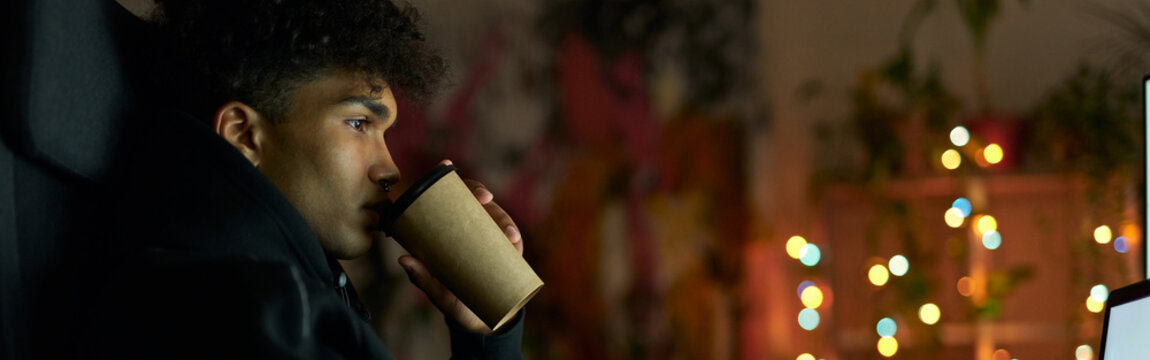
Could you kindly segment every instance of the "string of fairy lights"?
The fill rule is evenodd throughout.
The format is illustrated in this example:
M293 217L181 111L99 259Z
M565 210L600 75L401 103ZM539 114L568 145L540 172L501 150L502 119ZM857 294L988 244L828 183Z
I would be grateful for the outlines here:
M947 226L956 229L968 226L984 248L989 251L998 250L1003 244L1003 235L999 232L998 219L988 213L975 213L973 203L965 197L957 197L944 213L943 220ZM988 167L1001 163L1006 155L1001 145L993 143L983 146L972 145L970 132L964 126L956 126L948 133L953 147L944 151L939 159L943 168L952 171L962 167L964 155L980 167ZM824 305L824 292L828 290L810 280L802 280L797 289L797 295L803 307L798 313L797 320L799 327L807 331L814 331L820 324L819 308ZM872 286L883 287L894 277L902 277L910 271L910 259L901 254L895 254L884 263L875 263L867 269L866 277ZM889 358L898 354L899 343L896 337L899 325L893 317L883 317L876 322L875 328L878 338L875 348L880 355ZM786 254L808 268L819 264L821 257L820 248L800 235L789 237L785 244ZM1110 226L1102 225L1095 228L1093 235L1095 242L1102 245L1111 244L1117 253L1128 253L1131 245L1126 236L1114 237ZM1110 291L1104 284L1096 284L1090 288L1084 305L1092 313L1099 313L1104 310ZM918 309L918 320L929 326L938 324L942 315L940 307L931 301L920 305ZM965 298L974 296L977 286L986 286L977 282L970 276L963 276L957 282L956 291ZM1095 350L1088 344L1083 344L1075 348L1074 356L1078 360L1093 360ZM998 360L1012 360L1008 350L1000 348L992 353L992 358ZM809 353L797 355L796 360L822 360ZM1121 233L1128 234L1138 231L1132 224L1124 224Z
M1115 237L1111 228L1107 225L1102 225L1095 228L1093 232L1093 238L1096 243L1100 245L1104 245L1111 244L1117 253L1126 254L1129 250L1129 241L1125 235ZM1091 313L1099 314L1105 309L1105 304L1109 296L1109 289L1106 285L1099 283L1090 287L1088 294L1085 300L1085 307ZM1094 357L1094 350L1089 344L1081 344L1075 350L1075 358L1078 360L1092 360ZM1134 224L1126 224L1122 229L1122 233L1127 234L1133 234L1138 230Z

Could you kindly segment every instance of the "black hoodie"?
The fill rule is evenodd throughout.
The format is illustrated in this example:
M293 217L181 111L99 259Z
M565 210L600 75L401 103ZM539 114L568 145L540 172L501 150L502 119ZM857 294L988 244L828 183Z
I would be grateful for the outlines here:
M133 146L133 158L117 188L124 202L117 205L117 238L124 239L103 257L115 265L107 285L90 305L86 345L77 349L84 355L113 355L120 357L203 357L316 358L392 358L366 321L368 316L337 261L326 256L310 228L289 201L233 147L200 122L184 114L156 115L143 121ZM522 315L517 322L500 336L482 336L450 325L453 358L521 358Z

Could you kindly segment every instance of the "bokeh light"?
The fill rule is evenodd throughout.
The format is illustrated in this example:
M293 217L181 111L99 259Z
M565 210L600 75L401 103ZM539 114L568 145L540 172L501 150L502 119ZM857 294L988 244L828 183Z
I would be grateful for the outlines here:
M952 203L952 208L956 208L962 211L962 216L965 217L969 216L972 212L972 204L967 198L961 197L957 199Z
M928 303L921 306L919 310L919 317L922 322L929 325L933 325L937 323L940 319L941 312L939 307L932 303Z
M868 278L871 283L877 286L882 286L886 284L889 279L889 273L886 267L880 264L876 264L871 267L868 272Z
M1106 302L1108 299L1109 292L1107 287L1102 284L1096 284L1091 288L1090 293L1090 297L1096 301L1102 303Z
M944 219L947 225L952 228L956 228L961 227L965 218L962 214L962 210L954 207L947 210L944 216Z
M807 245L807 241L801 236L796 235L789 238L786 243L786 251L789 256L794 259L800 259L800 251L803 246Z
M1010 360L1010 355L1008 351L1004 349L999 349L994 352L993 356L994 360Z
M1002 237L998 231L987 231L982 236L982 243L984 247L990 250L995 250L1001 246L1002 241Z
M797 295L801 300L802 294L802 292L808 287L813 286L816 284L812 281L808 280L803 280L799 285L797 289Z
M1106 225L1098 226L1094 231L1094 238L1097 243L1101 244L1105 244L1109 243L1112 239L1112 232L1110 228Z
M907 258L900 254L894 256L889 260L888 265L889 270L892 275L899 276L903 276L908 272L909 268L909 263Z
M1121 227L1119 236L1126 237L1131 240L1140 238L1141 232L1140 227L1131 222L1125 222Z
M1094 352L1091 346L1084 344L1077 347L1075 351L1075 358L1078 360L1089 360L1093 359Z
M1085 301L1086 307L1090 312L1095 313L1100 313L1104 308L1104 303L1102 302L1096 301L1094 297L1088 296Z
M797 360L816 360L816 358L812 355L808 353L802 353L804 354L800 354L796 359Z
M958 168L961 164L961 156L957 150L953 149L947 149L941 156L941 162L944 167L949 170L953 170Z
M800 251L800 255L799 259L802 264L808 266L808 267L817 265L821 258L821 252L817 246L809 243L804 245Z
M975 152L973 159L978 166L983 168L987 167L991 165L985 158L984 153L984 148L978 148Z
M823 301L823 294L821 290L818 286L810 286L802 291L800 298L801 302L805 307L815 309L822 305Z
M959 293L963 296L970 296L973 292L973 280L968 276L964 276L958 280L957 285L957 289Z
M895 321L888 317L879 320L876 325L876 331L880 337L893 337L897 332L897 325Z
M805 330L811 331L817 328L819 324L820 320L819 314L816 309L809 308L805 308L799 312L798 318L798 322L801 328Z
M983 154L987 162L991 164L996 164L1002 161L1004 157L1004 153L1002 148L997 144L990 144L984 149Z
M964 146L968 144L970 139L970 133L965 127L961 126L957 126L952 129L949 135L951 142L956 146L960 147Z
M998 226L996 220L993 216L987 215L983 215L977 218L976 226L978 233L983 234L990 231L996 231Z
M1127 241L1124 236L1118 236L1114 241L1113 245L1115 250L1119 253L1127 253L1129 250L1129 246Z
M898 344L897 340L893 337L881 337L877 344L878 351L882 356L886 357L890 357L896 354L898 349Z

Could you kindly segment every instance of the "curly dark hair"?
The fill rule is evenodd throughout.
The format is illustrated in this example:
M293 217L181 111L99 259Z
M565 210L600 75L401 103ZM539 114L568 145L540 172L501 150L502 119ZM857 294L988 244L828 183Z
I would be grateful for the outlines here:
M316 79L326 70L339 69L362 72L374 91L381 91L384 85L377 83L380 78L397 92L418 103L424 102L435 92L445 72L445 62L427 45L417 27L419 19L417 11L407 3L402 9L388 0L157 0L157 7L152 16L160 51L167 59L161 78L179 85L179 106L198 116L209 116L222 104L233 100L243 102L275 121L280 121L288 110L294 90L304 82Z

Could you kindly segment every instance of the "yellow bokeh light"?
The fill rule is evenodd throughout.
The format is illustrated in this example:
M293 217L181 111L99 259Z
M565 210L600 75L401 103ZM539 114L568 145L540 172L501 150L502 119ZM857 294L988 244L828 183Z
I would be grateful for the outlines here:
M961 227L965 218L961 209L953 207L946 211L944 218L947 225L952 228L956 228Z
M786 251L789 256L794 259L799 259L801 254L800 252L803 247L808 243L805 238L796 235L789 238L786 244Z
M937 323L940 319L941 314L940 310L938 306L932 303L928 303L921 306L919 310L919 316L921 321L929 325L933 325Z
M1008 351L1004 349L999 349L994 352L993 356L994 360L1011 360L1010 355Z
M1092 297L1088 296L1086 300L1086 306L1089 311L1093 313L1100 313L1104 308L1104 303L1097 301Z
M960 278L957 284L957 289L959 293L963 296L970 296L973 292L973 283L972 285L973 280L968 276L963 276L965 277Z
M978 166L983 168L987 167L991 165L986 159L984 155L984 148L978 148L975 152L973 158L975 162Z
M881 337L877 344L877 348L880 354L885 357L890 357L896 354L898 350L898 344L897 340L893 337Z
M882 286L886 284L889 279L889 272L886 267L880 264L876 264L869 269L868 274L868 278L872 284L878 286Z
M1107 225L1103 225L1096 228L1093 233L1095 241L1100 244L1105 244L1109 243L1112 239L1112 231Z
M823 301L823 294L821 290L818 286L809 286L803 290L800 296L801 302L805 307L810 308L817 308L822 305Z
M942 154L941 159L942 164L946 169L953 170L958 168L961 164L961 157L958 151L954 149L948 149Z
M1002 161L1004 156L1003 149L997 144L990 144L984 149L983 154L988 163L992 164L996 164Z
M979 234L983 234L990 231L997 231L997 223L996 219L992 216L988 215L984 215L977 218L976 227Z
M1078 360L1089 360L1093 359L1093 355L1094 355L1092 347L1084 344L1077 347L1075 351L1075 358Z
M808 353L802 353L804 354L800 354L796 359L797 360L816 360L816 358L812 355Z

